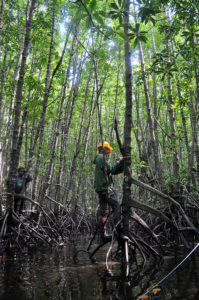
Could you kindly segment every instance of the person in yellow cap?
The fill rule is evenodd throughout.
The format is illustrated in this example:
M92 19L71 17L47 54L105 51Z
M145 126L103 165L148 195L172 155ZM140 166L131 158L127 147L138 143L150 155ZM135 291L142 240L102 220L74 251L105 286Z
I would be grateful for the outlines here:
M110 153L113 149L109 144L109 143L105 141L102 146L101 142L97 147L99 152L96 156L94 162L95 166L94 181L94 188L98 195L99 199L99 212L98 210L99 218L99 222L100 234L103 241L111 240L111 236L106 234L106 225L105 225L107 217L106 210L107 212L107 204L112 208L113 214L114 224L116 225L120 219L120 206L117 200L117 196L114 190L110 187L113 182L112 176L123 172L123 158L120 158L114 165L110 165L107 160Z

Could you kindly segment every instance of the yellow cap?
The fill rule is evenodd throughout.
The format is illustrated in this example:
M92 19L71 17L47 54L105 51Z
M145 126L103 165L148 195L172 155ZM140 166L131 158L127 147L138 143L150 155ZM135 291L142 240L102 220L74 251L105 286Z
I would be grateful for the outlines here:
M104 144L104 148L110 151L114 150L113 149L109 144L109 143L105 141ZM97 147L98 150L101 146L102 148L102 143L100 143Z

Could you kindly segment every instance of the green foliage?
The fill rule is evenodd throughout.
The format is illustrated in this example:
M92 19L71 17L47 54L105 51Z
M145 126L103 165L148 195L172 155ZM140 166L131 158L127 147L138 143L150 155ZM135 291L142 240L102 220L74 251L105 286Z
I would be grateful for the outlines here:
M156 21L154 17L158 14L161 13L161 5L169 1L151 0L138 0L137 2L140 4L139 9L139 17L141 18L141 22L148 23L150 20L155 26Z
M50 77L60 58L68 26L73 25L61 66L54 77L48 99L39 180L46 174L46 165L51 162L52 144L55 138L61 102L64 97L59 133L53 172L53 183L57 180L63 146L62 141L67 135L63 176L61 184L65 187L68 179L68 174L77 144L80 130L84 99L86 98L86 108L85 117L83 121L80 142L80 152L77 160L74 180L77 186L82 179L81 185L88 187L87 198L92 195L93 166L92 162L97 151L96 146L101 139L99 126L100 122L103 130L103 138L110 141L115 151L114 157L120 156L113 128L114 115L117 117L120 137L123 141L123 128L125 115L124 41L128 41L131 46L133 65L132 75L133 91L132 166L133 172L139 174L141 168L152 174L156 174L153 149L146 159L142 158L143 153L148 151L146 141L150 140L148 115L142 67L136 57L140 57L138 43L142 44L145 63L144 75L148 84L152 120L159 148L158 154L165 174L165 181L168 186L177 182L172 173L173 157L176 151L179 157L179 179L185 184L189 179L188 169L191 152L191 146L197 153L197 149L193 144L194 128L198 115L198 59L199 49L198 45L199 31L197 14L198 10L198 2L194 0L175 1L143 0L136 1L135 8L132 2L130 6L128 36L124 32L124 18L126 14L126 1L121 0L108 2L92 0L83 1L84 5L79 1L73 3L69 1L59 0L55 9L55 27L54 46L51 61ZM22 162L28 157L32 146L41 120L45 93L46 77L52 26L53 1L40 1L35 9L31 34L31 40L25 72L20 120L24 110L27 106L28 113L21 154ZM23 46L20 41L24 32L26 5L26 1L14 1L14 7L10 18L9 1L6 0L1 41L1 59L0 63L1 79L4 70L4 79L2 95L2 135L4 158L8 160L13 121L16 90ZM171 142L171 126L168 108L168 74L171 80L172 97L170 106L175 118L174 123L176 130L176 135ZM32 167L33 173L36 166L39 142L38 138L32 161ZM162 8L163 4L170 13L170 19L166 18ZM78 23L73 54L71 54L74 34ZM90 122L87 142L83 138ZM95 109L91 119L91 106L93 102ZM66 126L69 122L71 109L71 122L67 133ZM194 154L192 165L196 166L196 154ZM10 31L7 45L6 43L9 25L10 20ZM68 70L71 55L72 55L72 68ZM185 117L186 128L182 121L182 111ZM187 134L189 150L185 142L185 134ZM152 34L152 30L156 48L154 49ZM67 73L69 72L66 86L64 91ZM74 106L72 111L72 102L75 96ZM61 198L65 197L62 189ZM137 12L137 20L133 17ZM99 102L99 113L97 106ZM179 98L179 88L181 94Z

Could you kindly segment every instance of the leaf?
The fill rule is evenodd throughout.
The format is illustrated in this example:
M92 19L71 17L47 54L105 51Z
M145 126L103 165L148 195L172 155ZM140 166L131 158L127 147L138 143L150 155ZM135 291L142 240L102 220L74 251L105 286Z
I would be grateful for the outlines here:
M119 10L118 6L114 3L111 3L110 5L113 9L118 10Z
M110 11L109 14L112 19L115 19L119 17L119 13L115 11Z
M153 25L154 26L155 26L156 20L155 19L151 17L151 21Z
M178 69L175 67L174 67L170 69L170 72L178 72Z
M148 38L144 35L142 35L138 37L138 40L144 42L144 43L147 42Z
M103 18L98 14L95 14L93 15L95 20L102 25L104 24Z
M133 33L128 33L128 37L132 40L132 39L136 38L136 35Z
M182 36L189 36L190 34L190 32L188 31L183 31L182 34Z
M144 35L148 33L147 31L140 31L140 35Z
M89 6L89 11L92 12L93 12L93 11L95 8L97 3L96 0L92 0Z
M134 48L138 45L138 41L137 37L134 41L134 46L133 44Z
M125 40L128 41L130 41L128 37L125 33L121 31L117 31L116 34L117 34Z
M104 17L106 17L106 12L102 10L101 10L97 13Z
M121 26L123 23L123 19L121 15L119 15L119 22Z
M147 299L148 297L148 295L142 295L144 296L139 296L138 299Z
M135 29L138 33L139 32L140 24L141 23L137 23Z

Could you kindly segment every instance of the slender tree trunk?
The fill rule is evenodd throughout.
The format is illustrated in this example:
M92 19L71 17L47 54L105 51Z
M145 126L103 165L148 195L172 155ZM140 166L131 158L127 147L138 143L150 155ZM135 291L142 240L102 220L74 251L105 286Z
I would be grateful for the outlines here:
M20 156L20 154L23 141L25 126L26 126L26 122L28 114L28 105L31 98L31 88L29 88L27 100L25 107L24 107L22 116L21 120L21 124L19 134L17 146L17 159L19 162ZM34 67L35 57L33 54L31 66L31 70L30 75L32 76L34 72ZM26 164L25 167L27 167Z
M199 77L198 62L198 58L197 60L198 54L198 49L196 46L195 42L194 27L192 16L190 14L191 36L192 55L193 61L193 65L195 78L196 88L196 94L195 99L196 97L195 106L195 111L197 116L198 116L199 112ZM199 147L196 140L195 154L197 166L197 170L198 178L199 180ZM199 117L197 117L196 118L196 125L198 128ZM196 133L195 139L196 138L198 138Z
M50 161L47 166L45 182L44 183L41 194L41 199L43 199L47 193L48 191L48 189L51 183L53 167L54 162L56 155L61 127L61 120L62 118L64 105L65 101L65 97L62 97L61 103L60 105L59 116L57 124L57 128L54 139L53 138L52 147L51 157ZM71 28L70 26L66 35L65 43L61 58L60 58L59 62L56 67L51 78L50 87L52 83L52 81L56 72L60 66L62 62L63 58L66 48L67 43L71 32ZM77 32L77 27L76 30ZM76 32L75 35L76 37Z
M18 19L17 17L18 23L18 31L19 49L17 55L16 62L15 66L14 73L11 86L11 97L8 114L9 116L8 120L5 125L6 129L5 130L4 138L5 136L6 145L3 146L5 154L6 153L10 151L11 151L8 146L9 146L8 139L7 137L10 136L11 131L13 130L13 126L12 121L14 118L14 101L15 97L17 80L20 58L22 53L23 47L23 43L25 31L25 27L24 25L21 35L20 32L20 16L18 11ZM27 4L26 11L28 11L28 6ZM0 135L0 139L1 141L1 137ZM4 114L1 115L4 116Z
M196 157L196 150L198 146L198 141L197 124L197 113L195 109L194 102L193 92L191 89L189 93L190 95L189 108L190 112L190 116L192 133L191 151L190 154L190 170L189 170L192 182L192 184L196 185L194 173L195 174L193 167L194 165L194 157Z
M39 130L40 134L39 135L39 142L38 149L37 158L34 176L33 187L33 200L35 199L38 192L39 176L38 178L40 164L42 152L42 149L44 134L45 121L47 105L50 91L49 84L50 86L50 75L51 69L52 57L54 45L55 24L55 9L56 11L55 4L55 0L53 3L52 26L50 47L49 52L47 68L46 74L45 85L45 90L44 94L43 107L38 130ZM43 200L45 199L41 199L41 203Z
M70 92L70 93L65 110L64 118L64 122L62 122L62 128L61 145L61 149L60 153L59 170L57 179L56 190L56 195L55 197L57 201L60 201L61 185L63 177L63 174L66 157L66 148L68 140L69 133L73 110L75 101L75 97L73 97L73 102L72 100L73 92L75 88L75 82L74 82L76 74L76 58L75 60L75 64L73 68L72 86ZM66 82L64 83L67 83L68 77L67 75L66 77ZM65 91L63 96L64 98L65 96Z
M63 127L62 132L61 148L60 155L60 164L59 168L58 181L59 183L57 187L56 196L60 201L60 193L61 183L63 179L63 175L66 159L66 153L68 138L73 115L73 111L75 106L75 103L77 99L77 95L79 87L79 82L82 70L84 63L84 57L83 59L80 63L78 70L77 69L77 56L74 61L72 85L65 112ZM67 196L66 194L64 198L68 197Z
M66 94L66 90L68 83L68 81L70 73L71 66L72 60L74 54L74 50L76 39L77 31L78 27L76 27L76 28L73 39L70 55L68 66L66 74L64 86L63 90L62 101L63 105L65 102ZM62 179L62 165L60 161L60 163L58 175L56 187L56 190L55 197L57 201L60 197L61 177ZM61 150L60 154L62 157L62 154L64 159L64 154L62 152L62 148L61 146ZM60 131L62 125L61 118L60 120Z
M3 25L3 21L4 9L5 0L1 0L1 4L0 17L0 46L1 44L1 37Z
M191 158L190 153L190 149L188 136L186 120L184 113L181 90L179 77L176 78L177 86L177 91L179 100L181 117L182 120L183 130L184 137L187 154L188 160L188 171L189 175L188 182L188 186L190 186L191 180L191 171L192 167L193 167ZM175 65L176 67L177 65L177 63L174 51L174 45L172 40L170 43L171 45L173 61ZM168 49L168 44L167 47Z
M93 107L93 103L91 104L91 108L88 125L82 137L83 125L85 121L85 116L87 104L87 100L89 88L90 80L91 75L90 75L87 81L86 89L85 94L85 98L84 102L83 109L81 109L82 113L79 132L78 139L76 143L76 148L71 164L69 173L68 180L66 187L66 190L67 202L69 202L69 193L73 182L73 178L75 173L75 171L78 155L79 155L82 148L85 144L85 143L88 139L88 135L90 127L90 125L93 115L94 111ZM73 204L75 205L78 203L75 203L76 197L72 198L74 199Z
M93 91L91 101L91 106L89 120L86 131L86 133L84 141L82 144L82 145L84 148L82 162L81 164L79 178L76 192L75 199L75 204L77 204L77 199L79 198L79 194L82 183L84 179L82 175L83 175L83 171L86 163L87 147L88 147L89 136L91 128L91 124L93 119L94 112L96 107L96 105L94 105L94 94L95 88L93 85ZM82 203L83 205L83 201L82 199ZM85 184L84 185L85 187Z
M24 82L25 70L28 53L30 42L30 37L32 25L32 19L35 6L36 0L32 0L26 25L26 31L22 56L21 66L19 74L19 79L18 81L15 102L14 115L14 124L12 136L12 146L10 158L10 166L8 178L8 192L11 192L12 196L8 202L7 200L7 209L10 213L12 211L13 197L15 185L15 180L17 172L18 160L17 148L19 129L20 120L21 112L21 108L22 94Z
M174 110L172 106L173 104L172 86L171 79L170 75L168 73L167 77L167 81L168 97L168 110L170 122L171 130L171 151L173 154L173 175L176 180L179 180L179 166L178 155L176 147L176 130L175 121ZM177 186L176 187L177 189Z
M154 128L152 113L151 108L151 102L149 93L149 89L146 75L145 68L144 54L143 53L142 43L138 40L139 52L140 60L141 64L142 76L144 83L145 101L146 99L147 112L149 128L151 143L152 149L153 149L155 165L155 172L157 172L158 176L158 180L160 183L161 184L163 183L162 176L162 170L159 155L158 147L158 143L156 139ZM136 25L137 24L137 20L136 13L134 13L135 21Z
M1 99L0 101L0 194L2 191L1 192L2 187L2 183L3 171L3 155L2 151L1 134L1 122L2 124L1 117ZM3 25L3 20L4 8L5 0L1 0L1 4L0 17L0 48L1 46L1 36ZM2 79L1 80L2 82Z
M119 80L120 74L120 70L121 66L120 63L118 63L117 76L116 88L115 99L114 111L113 116L113 124L110 135L110 141L113 141L114 133L114 126L116 115L117 106L118 92ZM119 60L121 59L121 55L119 50Z
M155 139L155 145L154 143L155 150L154 154L156 158L156 163L155 163L158 168L161 168L157 170L160 184L163 186L164 185L163 178L163 171L160 160L162 159L159 156L159 144L157 131L158 125L158 116L157 97L157 84L156 75L154 71L152 75L153 81L153 97L154 101L153 108L154 119L153 123L153 127ZM156 53L156 46L153 31L153 30L151 27L152 42L153 48L153 52L155 56Z
M79 87L79 83L80 79L84 64L85 61L85 57L83 57L80 63L79 67L77 71L77 75L72 92L72 102L70 106L70 110L69 117L66 130L66 134L65 138L67 142L68 139L68 135L70 128L71 123L73 115L73 112L77 98ZM67 193L65 193L64 200L64 204L67 199ZM63 166L64 168L65 162L65 157L64 155ZM66 143L64 146L65 149L64 154L66 150ZM75 71L76 73L76 70Z
M168 90L167 104L170 122L171 142L171 151L173 155L173 176L176 182L177 181L178 183L179 179L179 165L178 152L176 146L176 141L177 141L176 137L176 133L175 116L173 106L173 99L172 82L171 77L167 71L167 92ZM171 61L170 56L171 56L169 44L168 40L166 40L166 46L168 54L168 63L172 62ZM180 183L176 184L173 185L173 192L178 194L179 184ZM168 19L165 8L163 9L164 13L167 18Z
M83 127L83 124L85 120L85 114L86 110L87 100L88 89L90 81L90 77L88 78L85 96L83 107L81 109L82 114L81 115L80 125L78 137L75 143L76 147L72 160L69 171L68 178L66 186L66 195L67 203L69 200L69 192L71 188L71 186L73 182L73 178L75 171L77 159L82 147L81 139ZM77 136L76 134L75 136ZM83 139L84 141L84 138Z
M10 4L10 11L8 23L7 32L5 47L4 54L3 63L1 71L0 89L0 139L1 137L2 126L3 120L3 114L1 113L2 109L3 92L4 90L4 83L6 75L6 64L8 52L8 45L10 37L10 29L12 16L13 10L13 0L12 0Z
M125 91L126 103L125 110L124 131L123 154L125 158L124 161L124 171L123 194L123 201L122 201L125 210L128 210L128 204L130 203L131 195L131 184L129 176L129 169L131 166L131 137L132 103L132 75L131 58L131 54L130 43L127 41L124 42L125 56ZM126 8L125 6L126 13L124 16L124 31L127 36L129 32L129 18L130 0L126 0ZM128 216L126 213L124 221L124 230L128 232L129 220Z

